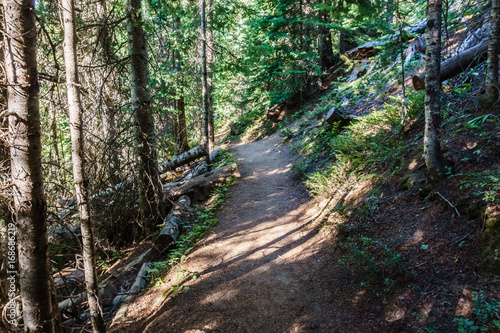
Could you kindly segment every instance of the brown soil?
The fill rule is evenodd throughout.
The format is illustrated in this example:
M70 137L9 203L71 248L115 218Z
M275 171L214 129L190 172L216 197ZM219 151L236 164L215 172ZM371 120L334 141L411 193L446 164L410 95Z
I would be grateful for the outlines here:
M224 209L218 215L219 223L201 247L194 251L183 265L171 272L165 280L165 285L148 291L132 305L120 331L133 332L331 332L333 327L339 328L347 324L350 319L331 299L334 286L330 285L328 277L335 274L335 265L331 265L322 253L322 248L329 238L328 231L317 232L312 221L316 212L304 188L291 178L290 169L293 157L286 146L278 146L281 140L280 136L275 135L257 142L235 145L234 150L239 162L242 178L232 189ZM177 271L182 269L194 273L199 277L184 284L190 291L166 299L160 295L177 280Z

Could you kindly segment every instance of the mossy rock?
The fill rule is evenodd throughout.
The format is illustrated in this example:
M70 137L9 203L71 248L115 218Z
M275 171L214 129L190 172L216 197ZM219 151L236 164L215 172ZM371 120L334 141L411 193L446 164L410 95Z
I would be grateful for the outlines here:
M485 220L482 244L482 253L483 261L480 266L480 272L487 274L491 273L493 274L500 275L500 205L497 204L488 206L485 211Z

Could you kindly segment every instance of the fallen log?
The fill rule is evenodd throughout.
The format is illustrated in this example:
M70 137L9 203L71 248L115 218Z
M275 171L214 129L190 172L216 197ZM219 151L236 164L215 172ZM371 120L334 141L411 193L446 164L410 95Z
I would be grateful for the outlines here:
M201 157L205 156L205 145L200 145L188 151L176 156L169 160L160 164L158 167L160 174L166 173L168 171L189 163ZM123 192L131 190L135 178L133 177L93 195L90 198L91 201L107 198L119 192ZM57 215L62 219L66 218L76 212L76 201L73 197L72 199L65 199L59 200L56 206L58 209Z
M488 48L488 40L485 40L477 45L444 61L441 63L440 82L445 81L484 61L486 57ZM412 77L412 83L415 90L421 90L425 89L425 67Z
M77 295L69 296L64 300L58 303L58 307L60 311L73 312L80 305L87 300L87 293L84 292ZM103 307L111 306L113 304L113 300L117 295L118 293L115 286L109 282L105 287L99 288L99 297L101 301Z
M159 165L158 167L160 174L162 174L168 171L189 163L193 161L206 155L205 145L201 145L174 157L168 161L165 162Z
M220 184L225 182L229 177L241 178L241 175L235 162L231 165L227 166L210 171L189 180L190 181L172 183L163 185L163 191L170 199L174 200L186 194L193 202L204 200L208 198L212 190Z
M169 249L176 243L180 236L182 226L187 214L189 216L188 208L190 207L191 201L188 196L185 195L180 197L178 201L173 205L174 207L166 218L161 230L155 242L155 247L160 253L165 251Z
M286 102L282 102L270 108L266 111L266 115L267 119L275 123L276 123L280 122L283 118L286 112L287 108Z
M345 53L346 56L351 59L359 59L368 58L373 56L378 53L378 51L377 47L381 46L387 43L387 41L373 41L361 45L350 50Z
M113 326L122 318L126 316L128 309L128 305L134 300L136 295L140 292L146 287L147 283L148 270L152 267L151 263L144 263L141 268L134 283L126 295L117 295L113 301L113 305L116 306L120 305L118 310L114 317L110 326L110 332L114 331L113 330Z

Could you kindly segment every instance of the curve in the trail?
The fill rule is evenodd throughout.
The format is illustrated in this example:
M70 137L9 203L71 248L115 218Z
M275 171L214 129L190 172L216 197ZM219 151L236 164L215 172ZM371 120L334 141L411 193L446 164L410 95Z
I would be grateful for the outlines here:
M260 141L232 146L238 159L242 179L232 188L226 204L217 216L219 223L201 247L194 251L181 268L196 274L198 278L185 284L190 288L188 292L167 300L160 299L161 292L152 290L131 306L131 312L127 318L130 331L165 332L332 332L333 327L342 327L342 320L349 320L348 315L339 316L339 311L332 300L334 288L328 283L328 276L333 274L331 265L323 260L323 248L328 244L326 234L318 234L312 222L315 213L310 200L302 185L291 175L290 168L294 158L286 146L279 146L281 139L277 134ZM168 284L175 284L175 272L172 272Z

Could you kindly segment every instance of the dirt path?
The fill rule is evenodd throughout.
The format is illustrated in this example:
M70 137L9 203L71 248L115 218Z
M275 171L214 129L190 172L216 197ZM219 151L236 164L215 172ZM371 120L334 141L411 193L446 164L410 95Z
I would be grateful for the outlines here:
M160 296L165 287L152 289L131 306L127 319L128 331L136 332L332 332L348 326L349 316L340 312L335 303L332 266L323 250L328 244L327 232L318 233L312 221L315 213L306 191L290 173L293 157L286 146L277 146L281 140L280 136L274 135L261 141L233 146L243 178L233 187L224 208L218 215L219 223L202 247L193 252L182 268L197 274L198 278L185 284L190 288L188 292L169 299ZM176 273L172 273L167 284L174 284Z

